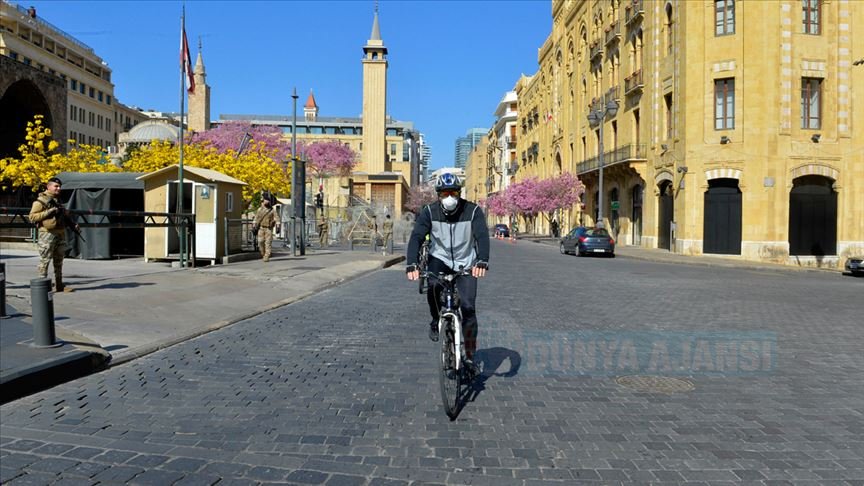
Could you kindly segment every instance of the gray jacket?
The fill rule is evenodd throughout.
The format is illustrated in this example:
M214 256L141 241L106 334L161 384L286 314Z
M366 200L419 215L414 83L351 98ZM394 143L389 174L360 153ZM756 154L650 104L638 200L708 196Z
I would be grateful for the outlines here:
M453 270L470 267L479 261L489 262L489 236L484 213L476 204L460 199L458 208L450 215L444 212L440 202L424 206L417 216L408 247L407 265L417 264L420 248L426 235L430 234L430 255L444 263Z

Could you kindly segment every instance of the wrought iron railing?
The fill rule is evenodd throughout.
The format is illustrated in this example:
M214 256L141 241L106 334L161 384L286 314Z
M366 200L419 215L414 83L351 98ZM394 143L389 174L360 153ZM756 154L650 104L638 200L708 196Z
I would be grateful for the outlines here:
M640 18L644 15L644 0L633 0L629 5L625 6L625 23L629 25L630 23L635 21Z
M615 21L612 25L608 26L605 32L605 41L606 45L608 45L621 37L621 30L620 21Z
M597 40L595 40L590 46L590 59L593 60L597 57L603 55L604 51L604 45Z
M636 90L640 90L644 87L643 78L643 72L641 68L625 78L625 94L630 94Z
M606 167L617 164L637 160L646 160L647 148L647 144L627 144L610 151L604 152L603 157L603 166ZM598 170L600 166L600 156L595 156L577 164L576 175Z
M58 34L65 38L63 40L70 42L88 53L92 54L95 52L91 47L77 39L75 37L59 28L53 24L39 17L32 17L27 9L20 5L15 5L17 10L22 14L26 16L30 19L29 21L34 22L55 31ZM8 5L11 5L11 2L4 2Z
M615 85L617 86L610 87L605 94L605 102L609 103L607 102L610 100L614 100L618 101L620 98L619 91L620 93L619 86Z

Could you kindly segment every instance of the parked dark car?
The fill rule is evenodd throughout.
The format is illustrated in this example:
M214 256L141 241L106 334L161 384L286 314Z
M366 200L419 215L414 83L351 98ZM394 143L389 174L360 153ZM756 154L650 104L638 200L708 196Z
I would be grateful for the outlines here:
M577 253L581 256L588 254L604 254L614 258L615 242L606 229L602 228L598 228L576 227L561 239L559 246L561 254L568 254Z
M495 235L499 235L504 237L508 237L510 236L510 232L509 228L507 224L496 224L493 231Z
M853 275L864 275L864 256L852 256L847 258L845 266L846 271Z

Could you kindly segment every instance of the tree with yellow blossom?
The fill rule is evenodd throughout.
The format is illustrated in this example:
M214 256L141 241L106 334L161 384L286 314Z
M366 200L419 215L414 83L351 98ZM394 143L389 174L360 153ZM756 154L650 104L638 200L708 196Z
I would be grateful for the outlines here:
M58 153L59 143L52 138L52 130L44 125L44 115L35 115L33 121L28 122L26 128L25 143L19 146L20 158L10 157L0 159L0 183L4 189L15 189L29 186L34 192L49 179L61 172L117 172L121 169L105 161L101 147L83 144L75 146L73 140L68 141L73 147L68 154Z
M108 162L101 147L82 144L76 145L74 140L69 140L70 148L67 154L58 153L59 144L52 139L52 131L44 125L42 114L27 124L25 143L19 147L21 158L0 158L0 182L4 188L30 187L34 192L49 179L62 172L152 172L177 163L179 159L179 147L169 141L154 141L131 154L121 169ZM262 191L285 194L291 190L287 174L290 168L279 162L280 156L279 148L265 142L253 140L239 156L236 150L221 148L208 140L184 145L184 165L215 170L247 183L243 191L243 197L246 207L257 206Z
M194 143L184 146L184 165L214 170L247 183L243 190L244 203L246 207L253 206L259 198L262 191L283 193L288 191L290 187L285 168L275 161L276 153L267 149L262 143L252 142L247 150L238 156L236 152L232 150L221 152L211 144L205 143ZM123 166L124 170L136 172L152 172L177 163L179 159L179 147L167 141L154 141L133 153Z

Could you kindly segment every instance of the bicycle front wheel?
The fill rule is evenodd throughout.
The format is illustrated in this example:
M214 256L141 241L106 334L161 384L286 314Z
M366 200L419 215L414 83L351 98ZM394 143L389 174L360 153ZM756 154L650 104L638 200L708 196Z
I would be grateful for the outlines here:
M455 419L458 413L458 404L461 382L461 373L456 368L456 351L454 331L452 320L447 319L442 327L440 339L441 343L440 372L440 380L442 401L445 412L451 420Z

